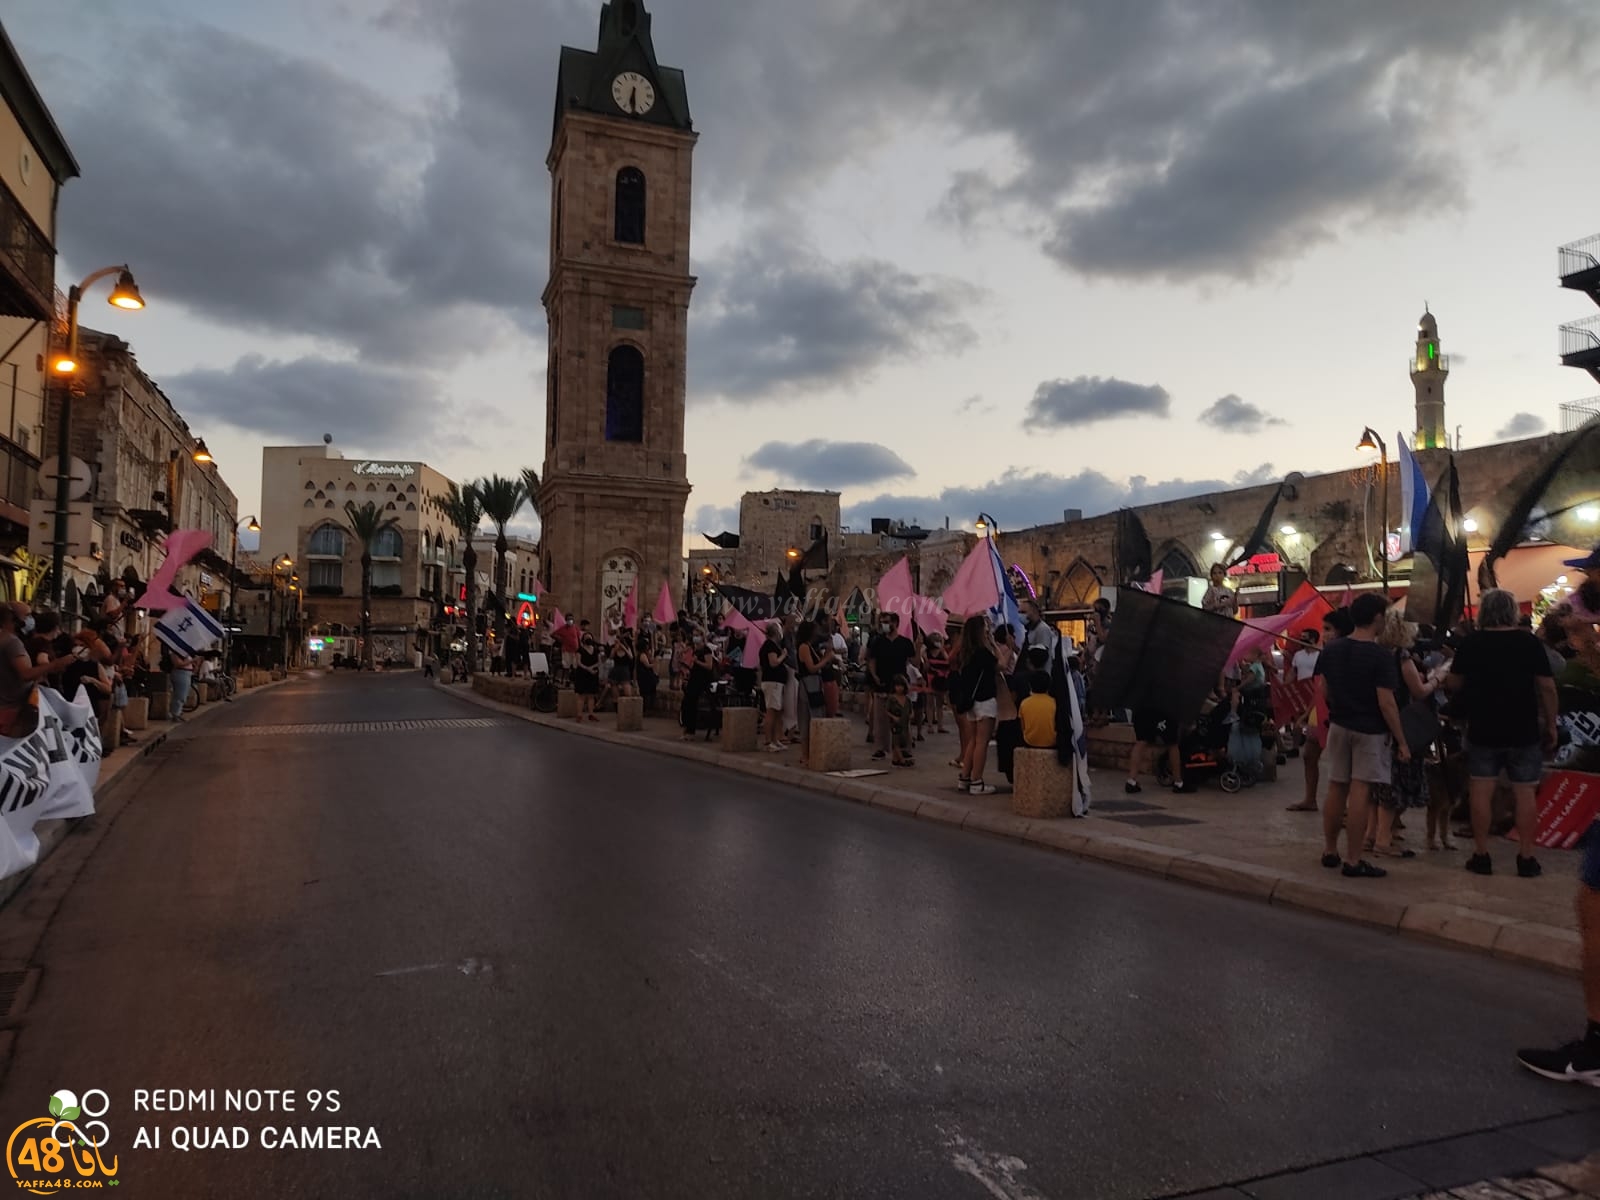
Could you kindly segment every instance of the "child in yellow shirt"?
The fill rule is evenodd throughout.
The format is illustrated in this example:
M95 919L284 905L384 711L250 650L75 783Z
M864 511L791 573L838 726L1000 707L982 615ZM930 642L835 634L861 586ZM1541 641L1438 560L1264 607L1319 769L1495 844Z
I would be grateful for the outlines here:
M1056 747L1056 722L1057 710L1056 701L1049 693L1051 682L1049 674L1038 670L1029 676L1030 694L1019 707L1024 743L1028 747L1050 749Z

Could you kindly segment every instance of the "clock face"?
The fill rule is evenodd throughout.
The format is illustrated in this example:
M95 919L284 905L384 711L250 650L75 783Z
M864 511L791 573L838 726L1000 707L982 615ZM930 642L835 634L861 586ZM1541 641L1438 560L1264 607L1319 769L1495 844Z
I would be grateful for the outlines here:
M655 93L652 84L643 76L634 72L626 72L617 76L613 81L612 92L614 101L623 112L638 115L646 114L653 108L655 101Z

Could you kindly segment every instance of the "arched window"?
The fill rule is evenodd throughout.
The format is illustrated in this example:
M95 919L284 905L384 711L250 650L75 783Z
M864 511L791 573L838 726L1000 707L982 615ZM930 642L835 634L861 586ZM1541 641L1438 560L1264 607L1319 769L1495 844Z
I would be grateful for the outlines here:
M365 490L370 493L378 491L376 483L370 482L367 485Z
M324 524L314 531L307 544L307 556L309 564L308 587L313 595L341 595L343 590L343 557L345 550L345 533L338 525Z
M357 490L356 484L353 482L347 482L344 490L347 492L353 492Z
M646 181L642 171L633 167L625 167L618 172L616 179L614 237L618 243L640 245L645 244L646 216Z
M386 485L386 492L391 493L396 493L398 490L397 486L392 482Z
M399 529L392 525L379 531L374 538L371 552L374 558L400 558L403 552L403 537Z
M1158 565L1157 570L1163 571L1165 579L1176 579L1194 577L1199 577L1200 573L1189 555L1180 548L1174 547L1168 550Z
M307 547L307 554L311 557L321 556L342 558L345 550L345 533L335 525L326 524L321 526L312 534Z
M1086 560L1079 558L1070 567L1057 586L1056 605L1061 608L1088 608L1099 598L1101 591L1101 582L1097 574Z
M644 360L640 351L633 346L621 345L611 349L608 362L605 438L609 441L638 443L643 440Z
M316 486L313 481L308 480L304 486L304 490L316 490Z

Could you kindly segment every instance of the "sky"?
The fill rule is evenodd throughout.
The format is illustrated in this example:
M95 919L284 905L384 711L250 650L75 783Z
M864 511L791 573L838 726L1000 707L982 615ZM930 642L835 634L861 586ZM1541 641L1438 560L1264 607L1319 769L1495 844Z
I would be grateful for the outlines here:
M684 69L696 130L687 449L692 486L685 541L736 527L740 493L780 486L842 490L846 525L863 529L871 516L968 527L981 509L1011 528L1227 486L1357 465L1363 425L1391 437L1414 426L1408 364L1425 302L1452 360L1446 419L1467 447L1560 427L1559 405L1600 390L1557 360L1557 325L1595 310L1582 295L1556 287L1556 246L1600 232L1600 161L1584 145L1600 79L1600 8L1584 0L1352 0L1327 6L1244 0L647 0L660 62ZM60 280L128 261L150 306L138 315L97 308L84 322L122 335L210 447L247 516L257 505L262 444L315 444L328 432L347 455L421 459L459 479L542 467L550 133L559 46L593 47L602 0L7 0L5 25L83 168L60 202Z

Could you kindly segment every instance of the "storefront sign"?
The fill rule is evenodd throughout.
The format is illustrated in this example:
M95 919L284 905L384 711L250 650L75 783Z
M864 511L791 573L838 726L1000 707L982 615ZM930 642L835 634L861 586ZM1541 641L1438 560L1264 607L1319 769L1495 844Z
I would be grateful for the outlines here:
M1231 576L1277 574L1286 566L1281 556L1275 553L1267 553L1254 556L1247 561L1228 568L1227 574Z
M141 551L144 546L143 540L136 535L125 531L119 532L119 541L121 545L130 550L135 551Z
M355 464L352 471L356 476L407 479L417 474L416 466L406 463L384 463L367 461Z
M517 624L522 627L528 627L533 625L537 619L534 606L524 600L519 606L516 615Z

